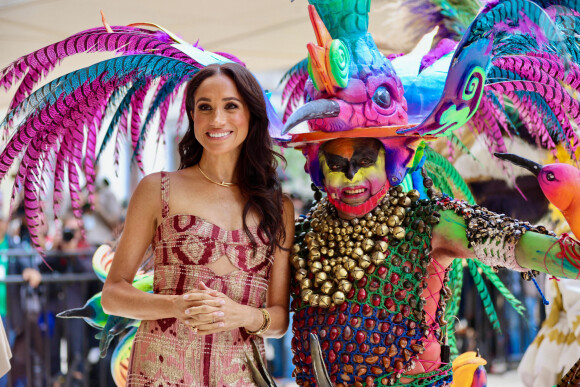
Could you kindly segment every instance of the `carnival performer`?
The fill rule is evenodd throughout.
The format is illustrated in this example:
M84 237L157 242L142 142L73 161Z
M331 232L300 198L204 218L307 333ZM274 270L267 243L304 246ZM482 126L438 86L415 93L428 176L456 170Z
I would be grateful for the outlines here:
M261 341L262 336L280 337L288 327L288 285L289 277L288 250L293 234L293 209L290 199L283 198L275 169L275 157L268 132L268 121L262 90L250 72L238 64L210 65L197 73L186 89L186 105L190 128L179 145L181 164L177 172L152 174L142 179L131 200L124 231L103 290L102 303L105 313L142 320L133 345L127 384L133 386L162 383L192 386L245 386L253 384L244 353L251 353L250 338ZM150 242L154 252L154 295L134 289L132 282Z
M549 2L505 1L489 3L469 26L457 48L443 38L418 66L410 68L410 61L390 62L379 53L367 30L369 1L341 3L323 0L310 0L309 10L317 41L308 45L309 57L289 71L285 94L289 101L286 116L286 145L300 149L306 157L306 169L316 187L326 192L307 216L296 223L296 240L292 250L293 343L296 382L302 386L403 386L484 386L486 377L478 368L486 362L478 357L460 355L452 365L450 353L451 331L448 313L457 307L457 289L450 285L460 276L461 258L466 260L472 274L480 268L487 276L493 276L492 267L502 267L521 272L529 279L536 270L564 277L578 278L580 263L579 243L567 237L557 238L541 226L537 227L439 193L444 181L457 181L448 162L427 147L425 142L465 125L489 139L491 151L505 149L499 128L510 119L506 107L499 97L514 100L525 126L542 143L558 140L578 144L573 130L561 138L547 131L548 121L530 120L532 112L543 111L563 128L571 125L567 118L560 120L560 111L578 114L578 104L560 104L547 96L559 83L548 76L548 66L562 70L550 76L574 83L566 74L579 74L577 64L568 60L579 52L574 42L568 45L565 24L577 16L572 3L560 2L547 13L540 6L549 7ZM445 86L435 84L442 60L449 64ZM487 312L490 296L477 283ZM571 101L570 95L564 90L557 99ZM294 127L308 120L308 131ZM298 100L305 104L293 112ZM415 71L412 82L404 78Z

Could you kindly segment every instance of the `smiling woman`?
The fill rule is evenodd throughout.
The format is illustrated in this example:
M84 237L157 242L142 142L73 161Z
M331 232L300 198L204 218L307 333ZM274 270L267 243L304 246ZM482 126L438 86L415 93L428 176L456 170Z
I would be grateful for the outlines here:
M276 174L276 157L268 131L269 124L263 92L251 73L239 64L212 65L200 70L188 84L185 97L190 127L179 145L181 163L179 171L149 175L138 185L129 207L125 229L103 290L102 305L106 313L142 320L133 344L127 380L127 386L158 385L246 386L254 384L245 357L252 354L251 340L255 341L264 358L263 337L280 337L288 327L289 291L289 269L288 250L292 241L294 212L290 200L283 198ZM132 283L145 251L151 242L154 253L154 295L133 288Z

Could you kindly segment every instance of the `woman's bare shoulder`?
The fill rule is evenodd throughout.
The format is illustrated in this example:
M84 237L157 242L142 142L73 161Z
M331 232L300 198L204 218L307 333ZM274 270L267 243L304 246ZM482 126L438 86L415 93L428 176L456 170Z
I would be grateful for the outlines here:
M165 172L168 176L168 177L172 184L175 183L181 184L191 182L196 182L196 175L191 167L182 169L172 172Z
M150 194L157 193L161 190L161 180L162 172L157 172L155 173L149 174L142 178L137 187L134 194L146 195Z
M161 172L158 172L147 175L140 181L131 197L131 202L133 206L137 205L140 207L145 204L155 210L156 207L160 207L161 196Z

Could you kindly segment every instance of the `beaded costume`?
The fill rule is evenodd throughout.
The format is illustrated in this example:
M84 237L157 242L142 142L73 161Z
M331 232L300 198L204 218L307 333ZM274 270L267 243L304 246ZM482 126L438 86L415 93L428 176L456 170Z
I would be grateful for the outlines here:
M431 342L441 341L444 309L451 292L446 285L447 274L445 269L432 273L443 278L441 293L432 297L424 296L429 267L435 267L430 256L431 227L438 222L438 214L430 200L418 200L419 194L416 190L404 195L400 186L391 189L378 207L363 218L347 221L336 219L325 200L313 209L311 220L303 219L297 227L296 252L291 259L295 270L292 291L300 297L295 297L292 306L295 312L293 326L297 381L301 386L314 382L308 360L309 332L316 331L320 337L322 350L330 368L330 374L337 376L336 381L349 385L356 382L389 384L397 381L397 376L413 368L420 355ZM446 365L423 379L431 385L445 385L451 381L450 366ZM437 305L434 315L425 313L426 300ZM337 260L329 257L347 255Z
M430 257L432 228L439 223L439 211L452 210L466 218L468 241L475 246L484 241L497 247L494 251L474 249L477 258L496 266L515 268L516 261L506 261L504 253L513 252L513 247L507 247L527 231L546 233L545 228L532 226L447 197L420 200L416 189L405 194L399 186L391 189L377 208L363 216L349 221L336 218L335 211L325 198L313 208L309 218L300 219L297 224L297 235L291 261L294 269L292 291L295 295L292 307L295 312L293 325L296 373L297 383L307 386L315 383L308 354L310 348L309 334L314 331L320 338L323 355L329 365L331 378L339 385L349 385L356 382L372 385L399 385L398 379L404 376L414 380L403 385L429 386L445 386L451 382L451 368L446 340L447 333L446 306L453 293L448 286L450 267L446 268ZM441 346L441 359L436 361L420 356L431 345ZM419 361L432 371L421 374L409 374ZM434 277L440 286L427 285L428 279Z
M162 219L152 242L154 254L154 293L159 294L183 294L202 281L213 289L220 291L238 303L259 307L265 303L268 280L273 258L267 255L267 245L259 242L254 255L250 240L242 230L227 231L197 216L182 214L170 214L169 203L169 174L162 173ZM175 318L150 321L142 321L134 340L127 382L128 386L162 385L181 386L253 386L253 379L246 364L246 353L251 354L250 336L240 329L203 336L194 334L190 328ZM216 261L225 255L238 270L222 276L215 275L206 265ZM263 339L255 336L257 343L263 354Z

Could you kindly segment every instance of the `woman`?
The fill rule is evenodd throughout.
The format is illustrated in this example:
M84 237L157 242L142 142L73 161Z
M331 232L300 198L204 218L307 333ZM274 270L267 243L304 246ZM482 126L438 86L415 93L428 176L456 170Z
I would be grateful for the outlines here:
M152 174L142 180L132 197L122 238L103 290L102 305L107 313L143 320L133 346L127 385L167 384L173 386L245 386L253 384L245 359L246 353L251 355L250 338L255 339L263 350L262 337L280 337L288 327L289 249L294 231L292 202L283 196L275 172L276 162L268 131L268 122L263 92L251 73L240 65L224 64L205 67L188 84L186 95L189 129L179 146L181 165L177 172ZM154 294L142 293L131 285L146 249L151 242L155 256Z

